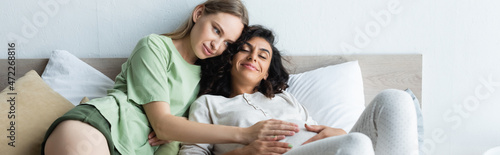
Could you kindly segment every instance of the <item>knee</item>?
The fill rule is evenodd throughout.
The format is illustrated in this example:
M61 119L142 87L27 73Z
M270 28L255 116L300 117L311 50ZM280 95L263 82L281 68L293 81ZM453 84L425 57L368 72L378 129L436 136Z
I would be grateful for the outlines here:
M361 133L354 132L346 135L345 136L343 142L342 150L340 154L373 154L373 147L372 142L369 137Z
M345 142L350 144L352 147L357 148L372 148L372 143L369 137L364 134L356 132L351 133L347 134L345 141Z
M413 101L410 95L406 92L401 90L393 89L387 89L385 90L384 90L376 96L374 100L376 100L378 104L380 104L386 108L397 108L398 110L409 109L409 110L414 109L414 106Z
M44 148L45 154L109 154L109 151L106 138L104 136L101 132L92 126L86 123L79 121L72 120L68 120L60 123L53 131L49 136L46 141Z

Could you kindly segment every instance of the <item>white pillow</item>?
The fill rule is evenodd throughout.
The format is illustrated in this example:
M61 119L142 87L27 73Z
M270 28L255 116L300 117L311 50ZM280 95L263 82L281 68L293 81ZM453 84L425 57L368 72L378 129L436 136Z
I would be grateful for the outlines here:
M349 132L363 111L365 107L362 76L358 61L353 61L325 67L298 74L291 74L288 84L289 84L288 92L294 95L299 102L306 107L313 119L317 121L319 125L324 125L336 128L341 128L348 132Z
M105 75L91 66L87 64L75 56L68 52L63 50L54 50L52 53L48 63L41 77L51 88L70 101L73 105L78 105L84 96L89 98L89 99L106 96L107 90L113 87L114 81L109 78Z

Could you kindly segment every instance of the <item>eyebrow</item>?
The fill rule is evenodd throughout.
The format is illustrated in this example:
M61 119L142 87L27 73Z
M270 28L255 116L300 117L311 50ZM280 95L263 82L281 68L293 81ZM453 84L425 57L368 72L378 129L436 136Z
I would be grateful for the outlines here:
M272 54L269 52L270 51L264 48L260 48L259 50L267 52L270 56ZM255 47L253 45L245 41L244 44L245 44L253 49Z
M269 51L268 50L264 48L260 48L261 51L265 51L270 55L271 55Z

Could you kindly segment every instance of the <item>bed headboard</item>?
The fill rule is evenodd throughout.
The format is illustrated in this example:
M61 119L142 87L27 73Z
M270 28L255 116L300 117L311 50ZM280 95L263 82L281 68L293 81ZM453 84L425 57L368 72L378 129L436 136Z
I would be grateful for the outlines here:
M318 56L290 56L286 58L290 60L290 63L286 64L287 67L291 73L299 73L317 68L341 63L349 61L358 60L362 72L366 106L381 90L392 88L404 90L410 88L418 99L421 101L422 83L422 54L411 54L409 55L340 55Z
M422 82L422 54L412 54L410 55L338 55L316 56L284 56L289 62L284 64L291 73L299 73L313 69L354 60L358 60L362 72L366 105L381 91L388 88L403 89L410 88L421 102ZM126 61L126 58L83 58L81 59L109 77L113 79L120 71L122 63ZM16 62L16 78L19 78L30 70L35 70L41 75L49 59L18 59ZM3 59L0 62L3 70L0 76L0 89L7 87L7 60Z

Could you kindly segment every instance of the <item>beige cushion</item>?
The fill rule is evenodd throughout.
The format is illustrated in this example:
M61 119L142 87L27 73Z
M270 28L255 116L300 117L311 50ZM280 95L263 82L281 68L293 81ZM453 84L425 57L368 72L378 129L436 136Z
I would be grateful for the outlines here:
M45 135L46 130L49 128L53 121L74 107L69 101L53 90L40 78L36 71L32 70L27 73L22 77L15 81L15 90L12 91L7 88L0 92L0 138L0 146L1 154L40 154L41 148L41 144ZM11 128L10 121L15 122L15 140L14 147L9 146L8 143L12 141L8 137L12 132L5 130ZM15 97L15 105L12 107L8 101L9 99ZM16 107L12 110L16 113L9 114L10 109ZM15 117L10 118L7 116L15 116Z
M89 98L87 97L83 97L79 104L81 104L85 103L89 101Z

